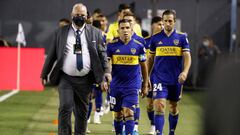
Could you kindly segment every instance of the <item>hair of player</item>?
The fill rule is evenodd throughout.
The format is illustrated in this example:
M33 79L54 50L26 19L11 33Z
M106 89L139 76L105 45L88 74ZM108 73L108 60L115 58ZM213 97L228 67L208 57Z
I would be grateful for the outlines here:
M162 22L162 17L158 16L154 16L151 21L151 24L160 22L161 20Z
M130 20L126 19L122 19L118 21L118 25L120 25L122 23L129 23L131 26L131 24Z
M162 19L164 15L173 15L174 16L174 20L176 20L176 11L172 9L168 9L164 11L162 15Z

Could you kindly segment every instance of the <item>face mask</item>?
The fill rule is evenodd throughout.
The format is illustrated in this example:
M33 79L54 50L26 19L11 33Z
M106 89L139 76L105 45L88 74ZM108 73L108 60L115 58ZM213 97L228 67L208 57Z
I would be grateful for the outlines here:
M209 41L203 41L203 45L205 46L209 46Z
M74 16L76 17L72 17L74 18L72 19L75 24L80 27L83 26L84 22L85 24L85 18L82 16Z

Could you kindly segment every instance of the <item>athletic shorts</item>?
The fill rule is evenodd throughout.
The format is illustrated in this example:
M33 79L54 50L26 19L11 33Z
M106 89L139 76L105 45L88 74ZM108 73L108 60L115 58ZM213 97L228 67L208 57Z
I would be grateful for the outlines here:
M132 89L118 88L114 88L110 90L110 110L113 111L117 112L121 111L123 107L129 108L130 109L134 111L135 111L135 109L138 103L138 97L139 89Z
M182 85L178 83L174 85L168 85L160 83L156 83L154 84L153 82L152 86L153 92L153 99L165 98L166 99L172 101L176 101L176 102L180 100L182 91Z

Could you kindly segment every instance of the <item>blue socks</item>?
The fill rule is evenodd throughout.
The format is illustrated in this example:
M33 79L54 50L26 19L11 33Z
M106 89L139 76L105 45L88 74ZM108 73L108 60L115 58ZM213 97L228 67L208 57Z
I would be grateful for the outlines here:
M170 113L169 116L169 135L174 135L174 134L178 121L179 114L174 115Z
M125 125L125 131L126 135L130 135L128 134L132 135L134 128L135 123L134 120L126 120Z
M148 116L148 117L151 123L151 125L155 125L154 118L154 111L149 111L147 112Z
M114 123L115 131L116 135L121 135L122 134L123 126L123 120L122 119L116 120L115 118Z
M102 93L101 88L96 86L94 89L95 94L95 98L96 112L100 112L101 111L102 101Z
M87 119L89 119L91 114L92 108L92 100L91 102L90 100L89 105L87 116Z
M140 116L140 108L138 107L135 109L134 116L135 125L138 125L139 120Z
M155 120L156 134L157 135L162 135L163 131L164 122L165 122L164 118L164 114L155 114L154 120Z

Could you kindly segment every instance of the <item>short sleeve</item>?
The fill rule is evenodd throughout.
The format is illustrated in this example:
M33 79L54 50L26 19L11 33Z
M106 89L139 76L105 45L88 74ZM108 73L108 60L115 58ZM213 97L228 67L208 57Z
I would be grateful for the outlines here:
M142 45L140 46L139 57L139 61L141 62L145 62L146 60L146 50L144 46Z
M151 37L151 40L149 41L150 51L149 53L151 54L155 54L156 50L156 46L155 42L154 37Z
M182 39L182 49L183 53L185 51L190 51L190 47L188 39L186 34L183 35L181 41Z

